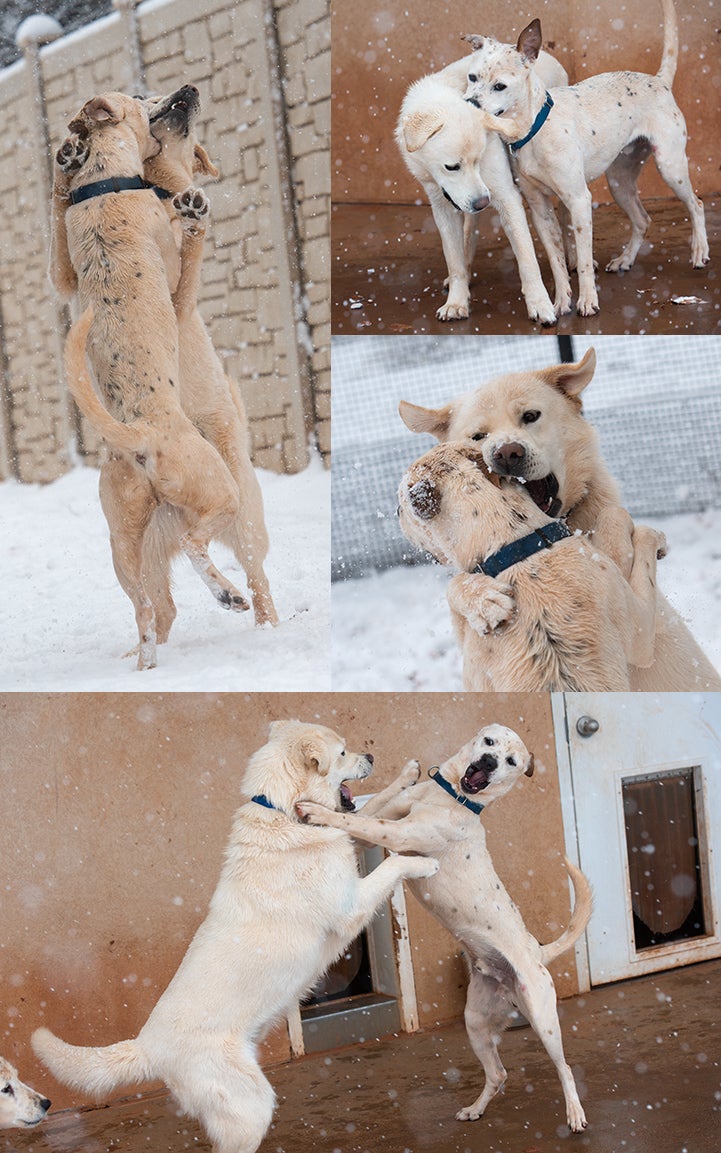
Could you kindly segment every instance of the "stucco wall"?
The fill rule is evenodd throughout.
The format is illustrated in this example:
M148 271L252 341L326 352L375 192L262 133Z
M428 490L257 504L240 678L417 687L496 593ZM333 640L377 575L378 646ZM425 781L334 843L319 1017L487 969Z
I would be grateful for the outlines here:
M329 23L326 0L208 0L200 7L192 0L151 1L136 8L137 46L148 91L169 91L189 81L199 86L203 108L197 133L222 173L219 181L207 188L211 203L200 306L227 371L239 382L249 415L254 461L261 466L293 472L307 464L309 439L316 439L323 453L329 449L328 299L329 295L328 220ZM84 424L77 436L77 416L66 395L60 357L66 320L46 280L50 158L65 134L66 123L89 96L103 90L139 91L133 65L133 39L119 11L41 49L36 77L29 59L0 72L0 94L5 112L0 181L10 226L0 240L0 325L3 408L0 474L47 482L66 470L75 451L97 461L98 440ZM301 87L289 83L299 70L307 79Z
M28 1045L31 1031L42 1022L72 1042L104 1044L136 1033L174 971L203 915L217 878L233 812L241 800L239 782L248 756L264 742L271 719L293 716L328 724L347 736L350 746L375 753L374 787L384 785L411 755L426 767L436 764L492 719L510 724L522 734L536 755L537 773L483 817L496 865L534 932L544 941L556 935L569 916L568 887L559 858L563 845L549 698L545 695L331 694L186 695L10 694L0 697L0 784L4 798L0 837L0 1050L63 1107L74 1099L36 1064ZM455 943L410 896L408 908L421 1025L457 1018L463 1007L463 976ZM289 1051L284 1030L277 1031L265 1049L266 1062L285 1060ZM561 994L577 989L572 957L565 960L571 976L557 980Z

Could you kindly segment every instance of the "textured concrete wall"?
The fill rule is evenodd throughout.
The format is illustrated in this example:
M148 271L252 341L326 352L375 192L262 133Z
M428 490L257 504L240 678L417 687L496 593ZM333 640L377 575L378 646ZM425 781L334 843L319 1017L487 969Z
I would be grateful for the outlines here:
M60 356L66 320L47 282L49 159L63 137L68 120L90 95L105 90L139 91L136 57L149 90L163 92L192 81L201 91L202 115L197 132L222 174L208 189L211 206L200 306L227 371L239 382L248 412L255 463L276 470L295 471L307 463L307 444L314 437L323 452L329 450L329 127L330 77L328 0L289 0L274 7L273 0L170 0L162 5L151 1L135 9L135 39L131 33L127 8L40 49L36 78L29 58L0 73L0 94L8 127L0 145L0 183L10 215L0 245L0 316L3 358L0 367L2 389L0 475L16 475L23 480L51 480L66 470L75 451L97 461L99 445L91 429L77 427L78 417L66 398Z

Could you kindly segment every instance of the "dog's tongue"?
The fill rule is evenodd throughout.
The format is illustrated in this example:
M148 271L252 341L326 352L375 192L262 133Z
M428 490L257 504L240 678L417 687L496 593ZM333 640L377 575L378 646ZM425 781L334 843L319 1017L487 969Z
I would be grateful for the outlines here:
M467 769L461 781L461 787L463 791L470 794L474 794L479 792L486 788L490 781L491 771L478 763L472 763Z
M554 474L549 474L541 479L526 481L526 487L529 494L540 509L549 516L556 517L561 510L562 503L558 496L559 484Z
M340 787L340 799L343 810L351 812L355 811L355 807L352 795L347 785L343 784Z

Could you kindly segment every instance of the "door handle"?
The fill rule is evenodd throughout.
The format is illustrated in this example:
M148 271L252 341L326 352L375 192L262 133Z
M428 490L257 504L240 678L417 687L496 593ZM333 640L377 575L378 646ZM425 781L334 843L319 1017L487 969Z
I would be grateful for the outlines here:
M576 729L580 737L587 738L595 734L600 728L599 722L594 718L583 714L576 722Z

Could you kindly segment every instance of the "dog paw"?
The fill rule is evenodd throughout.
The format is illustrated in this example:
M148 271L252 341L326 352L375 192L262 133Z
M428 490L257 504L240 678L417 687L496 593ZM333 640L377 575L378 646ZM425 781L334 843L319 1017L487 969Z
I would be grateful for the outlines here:
M657 559L662 559L667 555L668 549L667 541L664 533L659 531L657 532L656 553Z
M573 1104L568 1107L567 1118L568 1125L572 1132L581 1132L587 1128L587 1121L583 1110L580 1104L574 1105Z
M322 806L312 802L300 802L295 805L296 813L303 823L312 825L323 824L322 819L324 810Z
M467 303L465 304L453 302L447 302L436 311L437 320L445 321L467 319L469 315L469 308Z
M559 322L555 311L549 300L536 303L526 300L529 318L532 323L540 323L544 327L553 327Z
M600 312L600 307L595 293L593 296L583 296L578 298L576 309L577 315L585 317L594 316Z
M554 302L554 309L557 317L559 317L570 314L572 310L572 295L570 290L558 293Z
M210 205L205 193L200 189L190 187L175 196L172 201L173 207L185 231L191 235L197 235L205 230L205 225Z
M62 172L67 175L82 168L89 156L89 147L86 140L81 140L77 135L72 135L64 140L55 157L56 163Z
M420 775L420 765L418 761L414 759L408 762L401 771L398 778L399 782L403 788L411 787L418 782Z
M473 574L461 573L452 578L448 590L448 600L453 611L459 613L474 630L483 635L495 630L512 616L516 609L512 586L482 574Z
M432 857L403 857L403 877L410 879L430 878L438 873L440 866L438 860Z
M460 1121L476 1121L484 1114L476 1108L474 1103L474 1105L460 1110L456 1113L455 1118Z
M632 266L633 260L629 259L623 252L616 257L615 257L606 265L605 270L608 273L614 273L628 271Z

